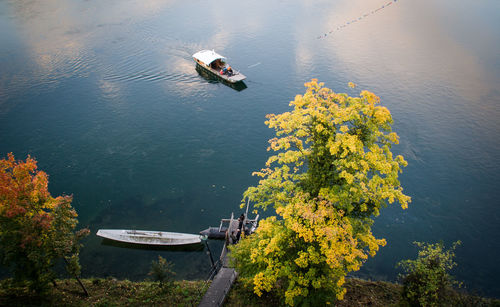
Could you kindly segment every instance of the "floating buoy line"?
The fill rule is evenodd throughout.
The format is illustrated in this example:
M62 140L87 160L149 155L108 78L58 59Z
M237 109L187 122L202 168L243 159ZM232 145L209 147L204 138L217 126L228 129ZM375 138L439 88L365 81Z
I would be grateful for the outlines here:
M365 18L376 13L389 6L393 3L397 2L397 0L393 0L388 2L380 7L368 13L366 13L359 17L350 21L349 21L326 33L317 37L317 39L320 39L325 38L329 35L333 34L335 31L339 31L344 28Z

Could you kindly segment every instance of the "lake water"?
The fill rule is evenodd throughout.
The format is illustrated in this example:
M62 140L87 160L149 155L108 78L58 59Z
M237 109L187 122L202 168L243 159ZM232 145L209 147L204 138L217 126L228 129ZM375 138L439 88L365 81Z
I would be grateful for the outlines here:
M397 261L417 256L412 241L443 242L448 246L457 239L463 242L457 251L455 275L471 291L500 298L500 197L498 176L500 169L500 2L496 0L346 1L216 1L5 1L0 1L0 156L13 152L17 158L36 157L40 168L49 174L52 195L73 194L81 225L90 227L93 233L86 241L81 256L84 276L113 276L132 279L145 279L152 260L161 255L174 263L178 278L205 278L211 264L205 251L146 251L103 245L94 234L98 228L146 229L195 233L209 226L218 226L220 218L240 213L241 192L258 181L250 173L261 168L268 157L267 141L274 133L264 125L265 114L289 111L288 102L304 91L303 83L315 77L334 90L355 95L364 89L375 92L392 113L401 144L393 148L410 162L401 178L406 193L414 199L408 211L394 205L382 211L373 228L377 236L386 238L389 243L356 274L367 278L395 280ZM200 76L190 55L202 49L213 49L228 57L228 62L248 76L245 89L239 91ZM210 242L211 249L218 254L221 243ZM359 85L354 90L347 87L349 80Z

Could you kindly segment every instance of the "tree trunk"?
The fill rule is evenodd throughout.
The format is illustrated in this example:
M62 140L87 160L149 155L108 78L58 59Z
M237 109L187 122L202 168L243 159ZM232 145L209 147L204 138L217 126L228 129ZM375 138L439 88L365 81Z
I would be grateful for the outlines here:
M82 288L86 296L88 297L90 296L87 290L79 278L75 273L74 276ZM69 264L66 258L64 256L63 258L64 260L67 265Z

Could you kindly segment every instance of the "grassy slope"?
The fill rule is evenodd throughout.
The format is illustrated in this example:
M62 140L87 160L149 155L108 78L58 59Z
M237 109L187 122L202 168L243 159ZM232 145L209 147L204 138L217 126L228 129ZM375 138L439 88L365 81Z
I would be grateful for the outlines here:
M355 278L347 278L345 285L347 292L343 300L336 303L335 306L341 307L374 306L408 306L401 299L401 285L388 282L378 281L368 281ZM237 281L227 299L225 306L239 307L256 306L268 307L273 306L280 306L279 301L274 297L270 295L264 295L260 298L253 294L252 289L247 288ZM450 302L441 304L444 306L500 306L500 300L494 299L487 299L470 295L462 294L452 290L449 294Z
M347 279L345 284L347 291L343 301L338 302L335 306L396 306L399 302L399 296L400 286L396 284L385 282L374 282L357 279ZM279 302L276 298L270 295L264 295L260 298L256 297L252 292L252 290L247 288L242 284L237 282L230 294L226 302L226 306L278 306Z
M83 282L91 297L86 297L76 280L57 280L57 287L52 289L45 297L39 297L28 294L25 288L10 288L0 287L0 306L112 306L197 306L207 287L204 281L183 281L175 282L171 288L160 288L158 283L145 281L143 282L132 282L127 280L105 279L86 279L81 281Z
M0 287L0 306L140 306L197 306L207 288L205 281L183 281L175 282L172 287L161 289L156 282L132 282L127 280L105 279L84 279L84 284L91 296L86 298L76 280L58 280L56 288L52 289L46 297L38 297L28 294L25 288L10 288L6 289L3 281ZM368 281L352 278L346 280L347 292L343 301L337 303L336 306L405 306L400 300L401 285L386 282L374 281ZM271 295L260 297L255 296L251 289L245 287L237 281L227 299L225 306L280 306L279 300ZM500 300L492 300L471 296L461 295L453 291L453 306L500 306Z

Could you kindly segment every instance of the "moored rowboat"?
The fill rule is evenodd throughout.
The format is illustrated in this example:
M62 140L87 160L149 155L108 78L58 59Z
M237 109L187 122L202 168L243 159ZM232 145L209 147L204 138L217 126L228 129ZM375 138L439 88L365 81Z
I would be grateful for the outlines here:
M129 230L107 229L99 229L96 235L107 239L126 243L146 245L152 245L161 246L186 245L200 243L201 241L200 235L180 233L155 231L139 230Z

